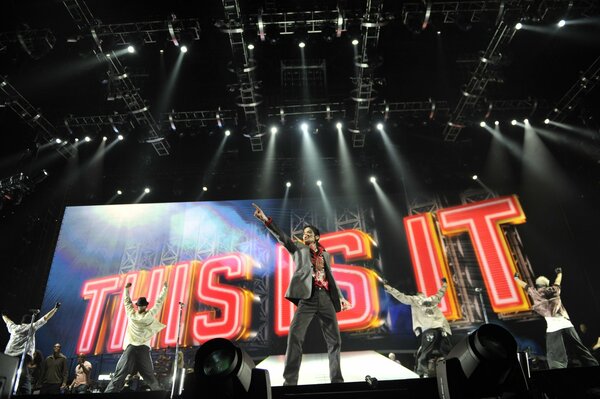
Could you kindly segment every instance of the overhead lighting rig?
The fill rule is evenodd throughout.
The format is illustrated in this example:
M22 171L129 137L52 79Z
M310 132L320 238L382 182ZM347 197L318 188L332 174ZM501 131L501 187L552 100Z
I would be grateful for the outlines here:
M64 0L63 3L74 21L77 25L81 33L91 32L93 38L97 48L96 57L104 61L109 65L108 78L116 76L121 78L119 80L121 92L125 94L121 97L130 113L134 116L136 125L143 131L145 136L142 140L152 145L156 152L160 156L166 156L170 154L168 141L161 135L160 128L149 109L146 102L141 96L138 89L133 83L127 74L116 53L114 50L104 53L102 46L102 31L100 27L104 26L93 16L84 0ZM163 29L167 31L167 25Z
M52 123L48 121L40 111L32 105L11 85L5 77L0 82L0 102L5 104L9 107L25 122L37 133L39 138L48 144L55 143L56 133L58 131ZM68 145L63 145L54 147L58 153L67 160L75 154L74 150Z
M6 205L19 205L24 197L32 192L37 184L44 180L49 175L44 168L37 174L31 178L22 172L1 180L0 181L0 210Z

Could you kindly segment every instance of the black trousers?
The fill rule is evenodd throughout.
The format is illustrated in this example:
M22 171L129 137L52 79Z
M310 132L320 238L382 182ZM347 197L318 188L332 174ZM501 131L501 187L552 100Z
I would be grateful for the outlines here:
M429 329L421 333L421 343L416 355L415 372L421 377L430 377L435 376L435 365L431 360L447 356L452 346L449 336L445 334L442 328L436 328L434 329Z
M302 359L302 348L308 326L314 317L318 317L328 350L330 378L331 382L337 383L344 382L340 365L341 337L335 310L328 291L314 286L312 296L308 299L300 300L298 307L293 317L288 335L287 348L285 357L284 380L284 385L297 385L300 366Z
M570 360L578 362L581 366L598 366L598 362L593 356L585 345L583 344L574 328L570 327L547 333L546 336L546 347L548 367L551 369L566 368Z
M114 375L104 392L106 393L113 392L120 392L123 387L126 377L134 371L139 372L145 383L153 390L159 390L161 389L157 379L154 374L154 370L150 353L150 348L144 345L139 346L129 345L125 350L118 361Z

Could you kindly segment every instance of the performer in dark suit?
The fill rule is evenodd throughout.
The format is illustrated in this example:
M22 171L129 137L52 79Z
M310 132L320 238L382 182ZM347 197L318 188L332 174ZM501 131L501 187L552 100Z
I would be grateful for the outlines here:
M269 231L288 251L292 255L296 268L284 297L298 306L293 318L290 327L285 358L284 379L284 385L297 385L299 371L302 359L302 347L308 326L314 317L318 317L328 350L330 377L331 382L340 383L344 381L341 371L340 362L341 339L336 312L348 309L352 306L344 297L336 283L331 270L331 256L319 242L320 235L318 229L313 226L305 226L303 230L303 243L298 241L294 242L290 237L279 229L273 222L257 205L253 204L255 208L254 216L263 222Z

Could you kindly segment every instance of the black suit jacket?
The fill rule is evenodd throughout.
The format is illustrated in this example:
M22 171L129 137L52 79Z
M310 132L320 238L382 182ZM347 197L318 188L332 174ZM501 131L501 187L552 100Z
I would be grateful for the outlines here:
M311 260L311 252L308 246L298 242L293 242L289 236L282 231L272 222L266 224L267 229L277 240L281 244L285 247L292 256L296 267L285 295L285 298L297 305L301 299L307 299L311 297L313 286L313 266ZM324 268L329 286L329 294L336 312L341 312L341 307L340 300L343 296L335 280L331 271L331 255L327 252L323 250Z

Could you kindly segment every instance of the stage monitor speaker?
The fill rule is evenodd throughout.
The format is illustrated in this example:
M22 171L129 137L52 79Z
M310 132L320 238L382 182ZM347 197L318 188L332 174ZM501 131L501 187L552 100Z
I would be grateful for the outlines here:
M5 399L11 397L13 388L15 383L19 363L19 359L15 357L0 353L0 399Z

